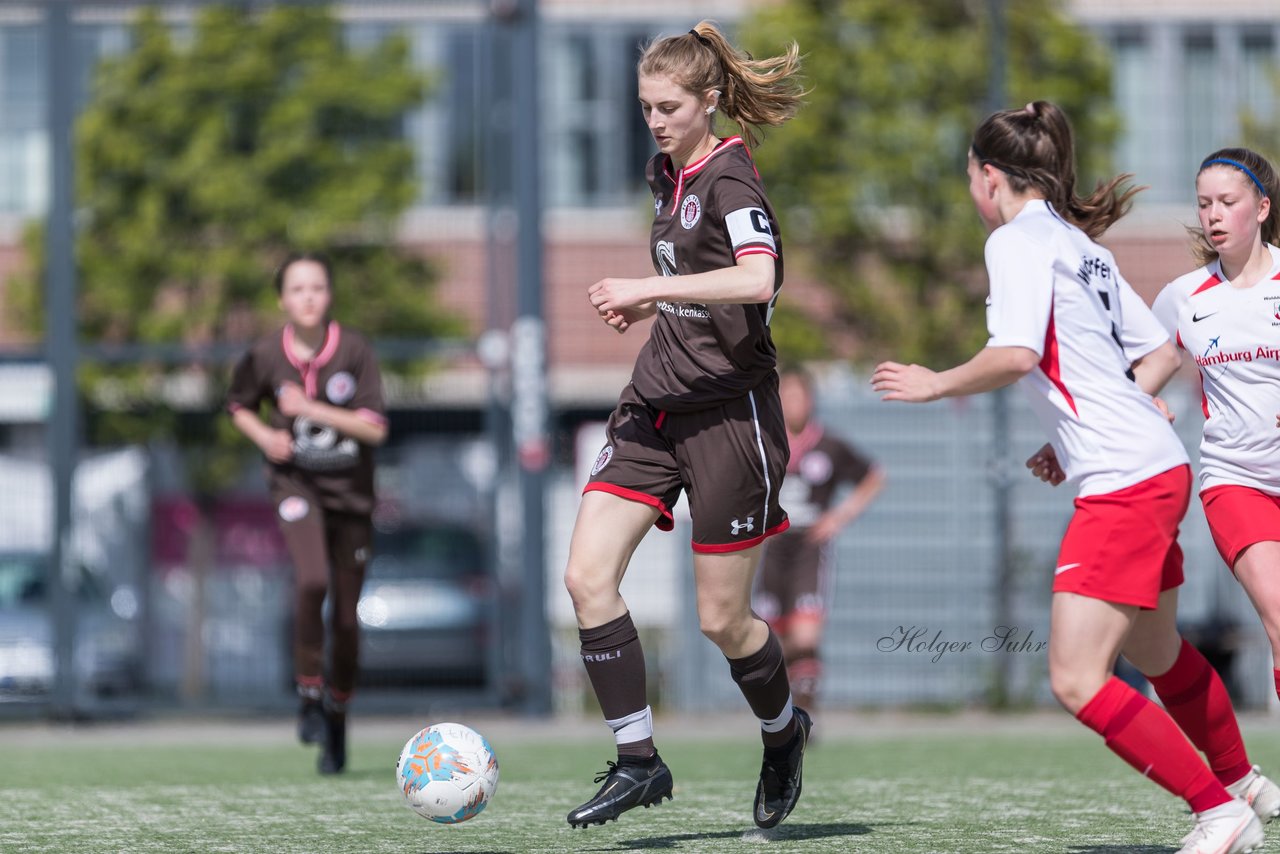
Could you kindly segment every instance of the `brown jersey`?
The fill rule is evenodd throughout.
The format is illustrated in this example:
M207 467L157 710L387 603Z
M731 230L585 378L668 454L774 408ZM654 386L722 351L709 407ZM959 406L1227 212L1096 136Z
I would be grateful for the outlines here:
M708 408L744 396L776 368L776 351L767 325L783 278L782 254L776 219L749 153L740 136L723 140L710 154L674 173L670 157L661 153L650 160L645 172L655 199L655 217L651 232L651 250L656 271L665 276L698 273L732 267L746 254L767 254L776 260L775 298L766 304L702 304L659 301L650 336L637 359L632 381L637 391L648 403L662 411L683 412Z
M790 457L780 499L786 506L793 526L792 531L802 532L816 522L830 507L841 484L857 486L871 470L872 462L851 445L827 433L819 423L811 421L798 435L789 435Z
M263 401L270 401L268 421L273 428L288 430L294 435L293 460L283 464L268 462L268 475L274 492L290 483L305 483L325 510L364 514L373 512L373 449L309 419L285 416L275 406L277 390L286 382L298 383L308 397L351 410L377 423L386 422L378 361L368 341L359 334L330 321L321 350L307 363L293 356L293 332L291 327L255 343L236 365L227 397L229 411L243 408L257 413Z

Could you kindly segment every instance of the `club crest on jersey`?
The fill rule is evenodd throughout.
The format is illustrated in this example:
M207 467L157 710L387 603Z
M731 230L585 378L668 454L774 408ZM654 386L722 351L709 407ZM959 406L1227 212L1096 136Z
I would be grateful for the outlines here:
M331 376L326 384L326 395L330 402L341 405L346 403L352 399L356 390L356 383L352 374L342 371Z
M297 495L284 498L280 503L278 508L278 512L281 519L286 522L292 522L297 521L305 517L309 510L309 505L306 499Z
M591 470L591 476L595 476L608 465L613 455L613 449L611 445L606 445L599 453Z
M680 222L684 229L692 229L700 220L702 212L702 207L701 202L697 195L690 195L685 197L681 203L680 212Z
M799 471L804 480L811 484L821 484L826 482L831 478L834 468L833 461L827 453L819 450L814 450L803 456L800 462Z

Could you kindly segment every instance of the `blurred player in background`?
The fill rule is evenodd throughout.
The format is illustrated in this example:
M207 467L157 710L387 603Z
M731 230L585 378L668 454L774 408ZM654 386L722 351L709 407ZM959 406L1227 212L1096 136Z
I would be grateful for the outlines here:
M795 704L812 711L818 692L822 667L818 652L832 593L836 534L866 511L886 482L882 469L848 443L830 434L814 417L813 379L804 369L792 368L782 371L779 389L791 455L781 495L792 527L767 543L754 597L755 612L768 621L781 641ZM846 486L853 488L836 504L838 491Z
M1199 221L1194 252L1203 266L1169 283L1156 298L1153 309L1171 336L1195 360L1200 372L1204 421L1201 446L1200 495L1212 536L1222 557L1251 598L1272 645L1276 693L1280 694L1280 335L1280 209L1280 179L1270 162L1250 149L1227 148L1208 155L1195 177ZM1280 798L1276 800L1273 814L1280 813Z
M650 528L672 529L671 509L683 489L689 497L697 606L702 631L727 657L730 671L760 723L765 752L752 815L759 827L772 827L787 816L800 796L802 759L811 719L792 700L780 642L749 605L762 542L789 525L778 499L788 456L769 321L783 274L777 223L748 149L755 126L783 124L801 105L796 44L781 56L755 60L734 48L713 24L703 21L686 34L658 39L646 48L637 68L640 108L659 149L645 170L655 200L650 250L657 275L641 279L606 278L590 286L587 296L604 321L619 332L654 317L647 341L607 426L607 440L585 485L564 579L577 613L584 665L619 750L596 795L567 815L572 826L606 822L637 806L655 804L672 794L672 776L655 749L641 642L619 588L635 547ZM717 112L735 123L743 134L720 138L713 127Z
M990 236L984 249L990 282L987 346L965 364L937 373L920 366L886 362L877 367L871 383L886 399L920 402L989 391L1019 381L1052 440L1027 461L1033 474L1054 485L1069 479L1080 483L1076 509L1061 545L1054 578L1049 655L1050 683L1057 700L1135 769L1188 803L1196 819L1180 854L1235 854L1252 850L1263 842L1263 826L1254 808L1272 797L1276 787L1248 762L1229 696L1216 672L1176 629L1177 588L1182 582L1182 554L1175 537L1189 501L1191 474L1186 452L1153 396L1176 370L1181 359L1159 322L1118 272L1113 256L1094 240L1126 212L1135 189L1123 189L1121 175L1082 198L1076 195L1074 144L1068 119L1054 104L1040 101L989 116L975 132L968 159L971 195ZM1165 708L1161 709L1112 674L1120 653L1147 675ZM1207 766L1188 739L1207 755Z
M371 548L374 474L373 448L386 440L387 430L378 360L366 339L329 318L333 281L329 262L320 254L291 254L276 272L275 284L286 323L281 331L256 342L235 366L227 403L234 425L263 452L271 496L295 571L294 668L300 703L298 734L301 742L322 744L318 768L324 774L342 772L346 761L346 712L357 674L358 628L356 609ZM331 661L325 667L325 628L322 607L329 596ZM264 401L270 406L265 423L258 413Z

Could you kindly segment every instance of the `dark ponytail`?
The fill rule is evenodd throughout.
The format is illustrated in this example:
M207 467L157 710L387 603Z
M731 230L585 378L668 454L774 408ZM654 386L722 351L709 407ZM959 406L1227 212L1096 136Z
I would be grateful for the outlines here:
M1122 174L1098 185L1090 196L1080 197L1075 193L1076 173L1073 134L1069 120L1060 108L1048 101L1036 101L1021 109L1000 111L988 117L974 133L972 151L979 163L990 165L1005 172L1014 192L1036 189L1058 213L1095 239L1129 211L1133 198L1142 188L1124 186L1133 176Z

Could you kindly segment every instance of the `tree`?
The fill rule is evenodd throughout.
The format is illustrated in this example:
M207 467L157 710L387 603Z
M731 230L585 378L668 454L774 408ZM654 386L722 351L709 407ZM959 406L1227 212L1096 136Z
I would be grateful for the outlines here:
M1240 115L1242 145L1264 156L1275 166L1280 166L1280 148L1276 141L1280 134L1280 115L1273 110L1267 112L1274 114L1269 118L1255 109L1245 108ZM1271 77L1271 87L1280 102L1280 73L1273 73Z
M972 132L986 114L990 54L987 3L974 0L787 0L764 8L745 25L744 43L759 56L778 52L780 38L800 43L810 95L798 116L760 148L757 156L773 202L779 207L786 245L799 249L813 271L838 294L841 311L819 321L829 339L852 331L846 355L867 359L890 357L936 364L967 357L986 339L982 305L987 286L981 267L983 232L966 191L965 160ZM1102 177L1119 123L1110 102L1109 62L1103 50L1086 32L1064 19L1055 0L1023 0L1007 4L1008 107L1039 99L1055 100L1073 119L1083 179ZM801 337L781 329L781 339Z
M424 99L428 80L412 66L406 41L394 37L366 50L351 49L344 41L341 23L322 5L285 5L258 12L238 7L203 7L187 33L176 33L152 6L141 12L131 29L131 50L102 62L77 127L75 146L80 333L86 342L145 344L245 342L281 322L270 274L289 249L325 250L335 265L335 315L377 336L428 337L458 332L461 325L436 308L429 296L435 274L429 264L397 247L394 229L417 192L411 151L401 132L405 114ZM162 406L134 405L95 419L99 441L139 441L173 429L175 416ZM26 242L36 273L13 283L12 304L19 322L33 332L41 328L42 229L29 229ZM82 383L90 393L108 386L136 403L155 398L144 391L160 382L156 369L95 367L82 370ZM198 444L225 447L229 425L212 422ZM216 483L230 475L225 466L198 467Z

